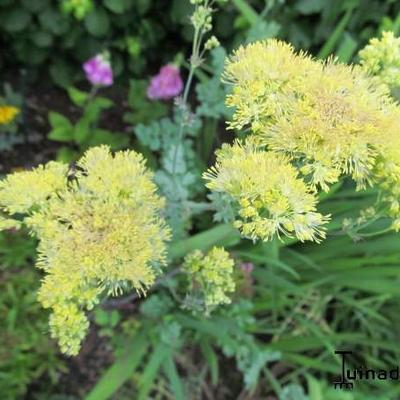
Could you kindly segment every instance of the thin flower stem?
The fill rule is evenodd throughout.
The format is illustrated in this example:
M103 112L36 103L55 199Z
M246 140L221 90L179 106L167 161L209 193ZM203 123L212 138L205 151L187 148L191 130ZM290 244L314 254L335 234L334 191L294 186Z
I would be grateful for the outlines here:
M192 47L192 53L190 59L190 68L188 77L185 86L182 101L182 107L186 108L189 93L190 89L192 83L195 70L197 66L198 60L197 60L199 48L201 40L198 35L201 34L200 29L195 29L194 37ZM185 117L184 115L186 110L182 109L181 112L181 118L178 135L178 140L175 146L173 158L172 170L172 174L173 180L176 185L176 171L177 157L181 142L183 138L183 130L185 122Z
M182 110L182 114L181 119L178 135L178 140L175 146L173 160L172 171L172 175L175 183L176 169L177 157L180 146L180 144L183 138L184 116L183 117L184 110ZM182 102L183 106L184 107L185 107L187 103L187 99L192 80L193 80L194 71L195 69L191 63L191 67L189 73L188 79L186 83Z
M384 234L393 230L392 226L387 228L383 229L379 231L369 233L359 234L359 236L364 237L372 237Z

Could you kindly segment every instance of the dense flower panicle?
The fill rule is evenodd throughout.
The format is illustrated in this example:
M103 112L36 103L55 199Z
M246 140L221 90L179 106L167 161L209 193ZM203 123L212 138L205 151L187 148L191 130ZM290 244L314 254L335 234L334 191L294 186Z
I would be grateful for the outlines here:
M21 171L7 176L4 180L0 181L0 206L10 214L21 213L26 213L35 206L40 206L47 201L49 197L53 196L58 192L66 189L67 181L67 176L68 166L60 163L51 161L45 165L40 165L35 169L31 171Z
M377 77L375 78L392 88L400 86L400 38L396 38L392 32L383 32L381 39L376 38L372 38L367 46L359 52L360 59L360 63L365 70L370 74Z
M162 67L157 75L152 78L149 86L147 90L147 95L149 99L154 100L168 100L177 96L182 92L183 88L183 82L179 72L179 69L173 65L167 65Z
M328 62L314 79L309 81L306 91L300 97L281 99L285 112L278 116L274 122L266 125L260 132L261 141L272 150L285 153L303 165L301 171L310 178L313 187L329 191L329 185L337 181L341 175L350 175L361 189L373 179L373 168L377 154L387 145L387 137L397 133L397 122L400 117L399 109L387 95L386 87L376 85L361 72L359 68Z
M363 52L364 60L362 66L343 65L331 59L327 61L314 60L303 53L296 54L291 46L274 39L255 43L239 48L227 62L225 70L225 80L233 86L231 95L227 96L227 104L235 108L233 120L230 124L231 128L249 128L251 142L258 148L257 153L270 152L286 156L285 163L294 165L306 183L306 191L329 190L330 186L344 176L349 176L355 181L358 190L370 185L378 185L383 191L382 199L388 202L387 214L394 218L394 227L400 227L400 138L399 129L400 107L391 96L388 85L370 75L380 72L375 69L368 70L367 59L375 59L376 65L383 67L377 60L387 57L385 63L392 66L391 73L396 69L399 48L398 41L390 34L384 34L382 42L372 41L371 47ZM255 220L259 221L259 211L250 220L236 222L246 237L270 239L274 231L274 225L255 228ZM220 184L221 176L229 176L228 172L214 172L215 177L208 186L213 189L228 192L233 189ZM244 212L252 214L253 210L243 211L248 205L240 205L241 195L239 191L234 195L239 203L241 217ZM244 175L244 165L250 161L237 159L242 165L235 169ZM290 229L279 229L275 230L290 234ZM264 229L265 235L259 234Z
M310 57L302 53L296 55L292 46L286 43L272 39L271 40L252 43L235 51L227 62L223 77L226 82L233 85L232 93L227 98L227 105L235 108L235 113L229 127L240 129L249 125L253 130L257 130L259 126L268 122L276 116L284 111L281 100L289 96L294 96L298 93L302 93L306 88L307 82L323 67L318 63L314 62Z
M14 121L15 117L17 116L20 111L17 107L11 106L6 106L8 105L4 106L0 106L0 125L6 125Z
M235 224L244 236L254 240L259 239L266 241L271 239L276 235L284 234L290 236L295 235L300 241L309 240L320 241L325 235L323 225L328 222L329 217L316 212L317 199L303 180L298 177L298 171L289 163L289 158L281 154L266 151L257 147L254 143L248 141L243 145L237 142L233 145L224 145L217 153L217 164L203 176L209 182L205 185L212 190L229 194L236 202L239 209L238 218Z
M111 86L113 83L113 74L111 66L109 61L106 56L102 54L99 54L94 57L88 60L83 64L83 68L87 78L90 83L95 86Z
M68 354L77 354L88 325L85 310L90 309L96 304L103 293L117 294L124 287L134 287L140 294L153 284L159 269L165 262L165 241L169 239L169 231L160 215L164 202L156 193L156 187L152 180L152 174L146 170L142 156L132 151L118 152L114 157L106 146L89 149L78 163L76 175L67 181L67 167L55 162L28 172L16 173L8 177L0 186L0 204L5 212L26 214L24 222L39 239L37 267L47 272L38 295L42 306L53 309L50 323L52 335L59 340L62 351ZM49 170L60 172L59 181L49 179ZM25 195L30 201L22 202ZM33 188L38 188L37 197Z
M184 270L188 275L191 280L191 290L200 290L204 298L206 312L210 311L217 306L223 304L229 304L231 300L228 295L234 292L235 288L235 284L233 276L234 270L234 262L223 248L213 247L206 255L198 249L188 254L185 258L183 266Z

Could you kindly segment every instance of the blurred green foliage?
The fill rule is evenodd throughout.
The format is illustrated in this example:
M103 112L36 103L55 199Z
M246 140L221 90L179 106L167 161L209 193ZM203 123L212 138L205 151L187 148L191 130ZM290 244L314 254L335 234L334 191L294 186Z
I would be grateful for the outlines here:
M96 1L90 12L81 20L63 11L62 0L0 0L0 46L3 52L0 67L15 67L16 63L32 71L42 66L46 68L55 82L63 86L69 86L75 79L80 77L80 64L90 57L106 48L110 50L112 55L114 73L118 75L122 72L140 74L147 67L154 64L158 65L164 61L169 61L169 57L180 49L176 39L176 35L189 37L186 24L187 9L191 5L185 0L175 0L169 3L167 9L163 0L108 0ZM171 48L171 52L159 52L158 48L164 40Z
M80 18L66 12L61 0L0 0L0 44L3 54L0 65L4 69L15 68L16 63L32 72L46 70L57 84L67 86L83 77L79 65L93 55L107 48L111 51L115 74L142 76L147 74L147 70L154 71L161 65L171 61L176 54L184 52L190 45L192 29L187 22L192 6L188 0L175 0L168 2L161 0L96 0ZM255 0L250 1L232 0L223 5L223 11L215 15L214 32L228 50L244 42L275 36L293 43L296 47L309 50L316 54L326 43L341 20L345 23L332 47L340 57L350 57L382 28L398 30L399 20L395 18L400 10L400 5L395 0L339 0L334 2L322 0L273 0L269 1Z
M2 233L0 235L0 317L1 321L0 338L0 398L6 400L15 400L23 397L32 383L40 386L43 393L56 383L62 364L57 355L58 351L48 334L47 314L40 306L36 298L36 293L40 279L40 274L32 269L31 265L36 249L36 241L18 233Z
M80 109L81 116L75 123L61 113L49 111L49 121L51 128L47 139L71 145L61 147L58 152L58 159L65 162L69 162L75 160L84 151L90 147L103 144L108 145L114 150L126 147L129 142L129 137L125 134L117 132L112 132L100 126L100 120L103 112L114 106L113 100L97 95L95 89L89 93L79 90L74 87L69 87L68 92L69 98L76 107Z

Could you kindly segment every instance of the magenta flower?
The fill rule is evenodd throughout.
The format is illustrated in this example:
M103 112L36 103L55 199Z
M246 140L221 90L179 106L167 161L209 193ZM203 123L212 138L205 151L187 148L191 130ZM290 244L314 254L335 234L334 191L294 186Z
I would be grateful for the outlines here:
M183 88L183 82L181 77L179 73L179 69L172 65L166 65L161 68L158 74L152 78L150 84L147 89L147 95L149 99L154 100L167 100L177 96L182 92Z
M254 268L254 264L249 262L247 263L241 263L240 265L240 269L244 275L250 275L252 272Z
M109 86L113 84L113 74L111 66L109 62L104 55L99 54L94 57L90 59L83 64L83 68L85 72L87 78L92 85L99 86Z

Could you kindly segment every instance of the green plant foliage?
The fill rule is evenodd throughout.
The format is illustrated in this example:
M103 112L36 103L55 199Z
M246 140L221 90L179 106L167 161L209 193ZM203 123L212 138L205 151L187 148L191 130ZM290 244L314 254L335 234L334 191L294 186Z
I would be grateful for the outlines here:
M0 397L6 400L20 398L25 394L29 385L36 380L44 379L50 384L46 386L55 385L59 372L62 367L61 361L57 357L57 350L55 345L44 332L48 331L47 320L47 313L43 311L37 302L36 296L39 280L39 275L28 266L35 254L36 242L17 233L6 234L1 232L0 239L0 315L2 322L0 333Z
M68 89L68 95L75 106L82 109L82 116L76 123L72 123L68 118L61 114L53 111L49 111L49 122L51 126L51 130L48 135L48 138L54 141L73 144L80 149L81 152L90 147L104 144L109 146L115 150L126 147L129 141L129 137L125 134L111 131L99 127L100 120L103 112L114 106L113 102L107 98L95 95L95 92L87 93L72 87ZM58 158L64 161L68 161L76 157L76 153L71 153L64 146L59 153Z

